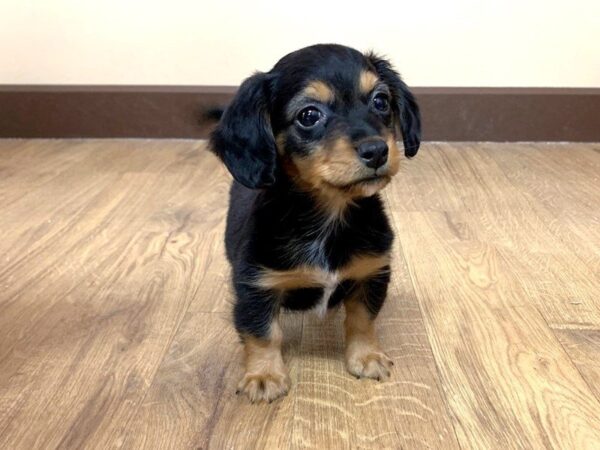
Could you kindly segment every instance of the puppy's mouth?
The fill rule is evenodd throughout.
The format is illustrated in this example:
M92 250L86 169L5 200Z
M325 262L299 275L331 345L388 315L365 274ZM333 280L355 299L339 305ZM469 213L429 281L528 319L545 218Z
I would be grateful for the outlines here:
M361 178L353 181L349 183L340 184L327 182L327 184L334 188L346 191L361 186L366 186L375 185L384 182L386 183L390 181L391 177L392 176L383 174L381 175L373 175Z

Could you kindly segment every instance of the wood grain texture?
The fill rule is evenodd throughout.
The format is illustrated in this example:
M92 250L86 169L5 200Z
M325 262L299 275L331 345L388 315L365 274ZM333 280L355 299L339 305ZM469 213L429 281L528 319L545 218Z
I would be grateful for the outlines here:
M589 393L589 388L535 307L527 304L528 296L503 262L500 254L488 244L471 241L462 241L455 236L447 216L437 213L410 213L403 215L394 213L417 292L450 407L459 420L454 424L460 443L467 448L566 448L595 448L600 442L600 430L597 426L597 417L600 405ZM429 230L426 236L420 234L423 229Z
M600 339L600 150L596 144L426 144L417 158L402 162L401 171L384 195L397 237L392 254L393 275L388 299L376 325L381 344L395 363L390 381L357 381L345 371L343 352L343 309L323 320L311 315L283 314L284 359L290 370L292 388L288 396L269 405L252 405L234 392L242 372L242 348L230 322L231 295L222 239L230 178L201 142L137 140L0 140L0 448L21 449L52 448L210 449L235 448L474 448L539 448L578 449L600 448Z
M600 399L600 360L598 357L598 352L600 348L600 330L560 329L555 329L554 332L566 351L594 394L599 401Z

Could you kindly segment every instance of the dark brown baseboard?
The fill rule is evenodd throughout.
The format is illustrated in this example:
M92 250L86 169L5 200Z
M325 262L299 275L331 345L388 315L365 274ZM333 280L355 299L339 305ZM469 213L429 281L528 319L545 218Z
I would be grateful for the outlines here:
M205 138L214 124L206 115L212 108L225 106L236 91L236 87L199 86L50 86L0 85L0 137L37 138L93 137L98 138L132 137L153 138ZM435 141L559 141L600 142L600 88L414 88L423 115L423 140Z

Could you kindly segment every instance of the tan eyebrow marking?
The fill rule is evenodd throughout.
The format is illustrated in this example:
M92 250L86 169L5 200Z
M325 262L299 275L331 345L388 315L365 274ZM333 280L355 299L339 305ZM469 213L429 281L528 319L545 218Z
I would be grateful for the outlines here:
M303 91L303 94L316 100L323 103L331 103L334 98L334 93L332 89L324 82L319 80L315 80L308 83L308 84Z
M373 90L377 84L379 80L376 74L368 70L363 70L360 75L359 82L359 86L361 93L365 94L369 94Z

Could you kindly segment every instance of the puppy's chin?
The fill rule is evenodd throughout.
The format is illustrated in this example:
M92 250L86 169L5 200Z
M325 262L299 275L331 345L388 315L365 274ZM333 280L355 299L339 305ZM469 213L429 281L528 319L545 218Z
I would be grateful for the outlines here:
M369 197L375 194L384 188L391 180L391 176L385 176L374 180L360 183L354 186L351 190L351 195L356 198L363 197Z
M362 179L343 185L331 183L325 183L331 188L340 192L340 194L352 199L369 197L375 194L385 187L391 180L391 175L385 175L374 178L368 178Z

